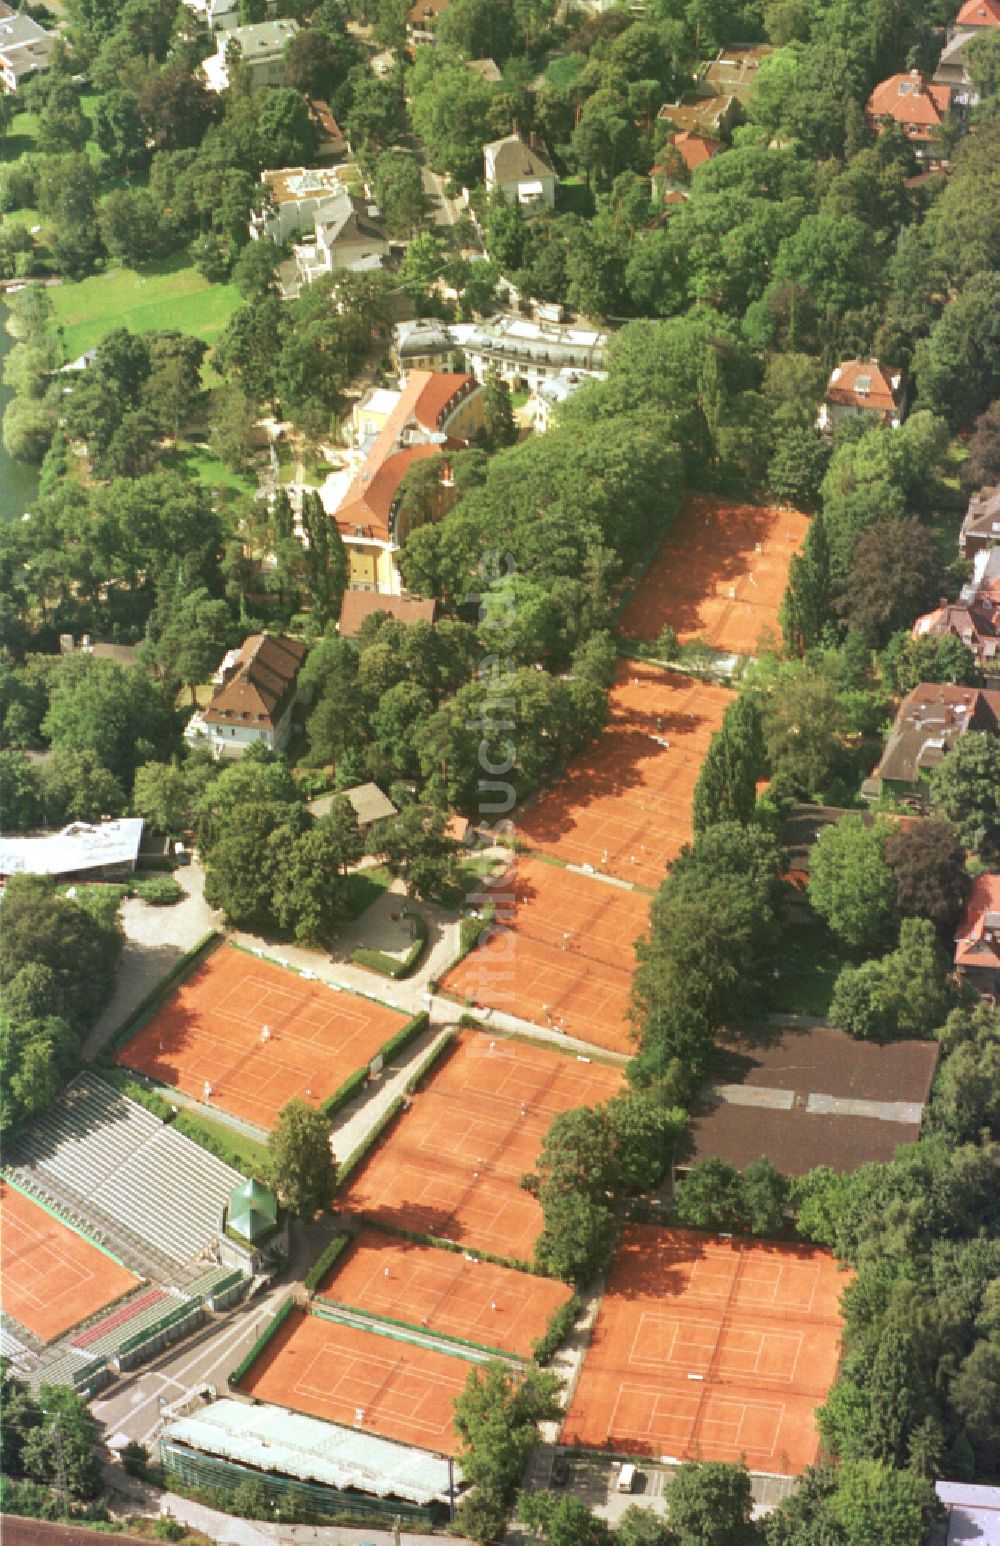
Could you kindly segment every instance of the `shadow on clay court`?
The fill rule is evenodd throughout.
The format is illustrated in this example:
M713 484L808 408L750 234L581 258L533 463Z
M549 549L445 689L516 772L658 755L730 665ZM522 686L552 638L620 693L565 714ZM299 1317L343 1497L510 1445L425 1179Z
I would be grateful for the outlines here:
M619 622L619 631L628 637L655 639L667 621L678 635L694 634L701 628L700 607L718 586L732 584L746 575L757 544L766 544L772 530L774 512L765 508L692 500L666 536L645 578L639 583Z

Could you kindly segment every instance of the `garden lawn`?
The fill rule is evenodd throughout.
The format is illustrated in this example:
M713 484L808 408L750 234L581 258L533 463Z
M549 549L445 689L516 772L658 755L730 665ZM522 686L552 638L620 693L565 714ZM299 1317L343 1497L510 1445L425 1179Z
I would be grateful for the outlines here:
M188 479L196 479L208 487L217 490L230 489L240 493L254 494L257 486L256 480L245 474L234 472L215 456L206 446L182 440L160 458L160 465L166 469L178 472Z
M235 309L242 303L234 286L210 283L192 266L178 266L168 261L147 265L143 273L129 268L116 268L75 283L66 283L51 290L55 320L62 328L67 359L73 359L98 344L106 332L121 325L136 333L174 329L213 343Z
M226 1150L244 1172L262 1176L268 1173L268 1151L266 1145L227 1123L216 1122L186 1108L180 1113L174 1124L177 1130L196 1141L198 1133L207 1140L206 1146Z
M803 1015L822 1019L827 1016L835 982L842 967L858 962L835 937L820 918L815 916L801 921L788 920L782 936L779 976L773 980L768 998L771 1012Z

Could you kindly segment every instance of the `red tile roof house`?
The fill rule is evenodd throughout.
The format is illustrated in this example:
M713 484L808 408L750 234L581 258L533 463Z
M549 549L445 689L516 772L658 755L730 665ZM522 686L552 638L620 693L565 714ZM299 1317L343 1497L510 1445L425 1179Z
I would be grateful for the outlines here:
M695 131L685 130L674 134L664 143L661 162L651 168L650 175L654 196L658 202L683 202L687 196L685 189L677 185L679 179L687 181L696 168L706 163L726 149L723 142ZM680 200L670 199L670 195L676 193L682 195Z
M877 85L871 94L866 109L866 119L873 129L880 131L884 119L888 117L900 125L922 164L929 166L940 165L942 159L937 155L933 135L951 109L952 87L929 81L917 70L904 74L895 75Z
M407 626L418 622L435 623L436 601L353 590L346 590L342 601L338 630L342 637L352 639L360 636L363 624L371 617L377 614L385 614Z
M1000 0L965 0L956 17L949 27L949 33L988 26L1000 26Z
M263 744L271 751L281 751L287 745L291 730L292 712L297 696L297 677L309 647L300 641L266 633L248 637L240 648L227 654L217 674L217 686L208 708L193 715L185 729L185 739L195 747L207 745L215 757L240 758L250 745Z
M959 551L963 557L973 558L983 549L1000 544L1000 484L982 488L970 498L959 536Z
M1000 874L988 873L976 876L956 935L954 965L961 980L966 981L982 995L996 1000L1000 993Z
M446 450L465 448L482 422L482 389L472 374L410 370L396 404L333 514L348 552L349 588L399 594L402 584L394 559L407 534L398 518L400 488L406 473L417 461L435 456Z
M973 654L989 685L1000 686L1000 548L984 549L976 556L972 580L963 587L958 602L943 605L918 619L912 629L912 638L929 637L936 638L950 634L960 639Z
M862 796L867 799L878 798L883 794L920 805L925 803L930 773L939 765L958 738L969 730L996 734L1000 728L1000 691L935 683L920 683L901 703L881 760L873 777L862 785Z
M904 399L902 373L898 368L882 365L876 360L851 359L840 363L832 371L817 419L817 427L822 431L831 431L846 418L868 415L889 427L898 428L902 417Z

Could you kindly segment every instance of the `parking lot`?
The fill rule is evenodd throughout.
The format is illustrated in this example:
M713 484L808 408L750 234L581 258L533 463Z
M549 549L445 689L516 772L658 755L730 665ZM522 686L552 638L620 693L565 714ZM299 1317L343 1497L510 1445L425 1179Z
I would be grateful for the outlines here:
M623 1457L565 1450L558 1446L540 1445L535 1451L526 1480L526 1491L562 1490L579 1498L614 1527L632 1503L666 1515L666 1495L669 1483L679 1466L643 1459L636 1461L632 1492L619 1492L618 1485ZM793 1489L795 1478L754 1474L752 1480L756 1516L768 1513Z

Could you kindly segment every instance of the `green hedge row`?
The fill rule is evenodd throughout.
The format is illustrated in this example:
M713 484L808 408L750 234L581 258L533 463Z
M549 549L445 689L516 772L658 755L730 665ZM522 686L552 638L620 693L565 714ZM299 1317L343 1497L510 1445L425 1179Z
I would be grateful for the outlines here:
M354 1237L344 1230L333 1238L306 1274L304 1280L304 1288L310 1292L314 1292Z
M553 1312L549 1319L545 1332L532 1345L532 1356L539 1365L546 1365L566 1340L583 1305L578 1295L574 1293L571 1298Z
M401 1051L405 1050L429 1025L429 1014L425 1011L421 1011L405 1024L380 1049L381 1055L385 1063L391 1063Z
M207 1132L182 1109L174 1119L174 1128L190 1140L209 1152L240 1173L250 1178L261 1179L259 1167L254 1167L251 1161L243 1154Z
M410 1230L398 1225L390 1224L372 1215L360 1214L359 1218L366 1226L391 1235L399 1236L416 1243L463 1254L472 1254L479 1260L534 1276L550 1276L531 1263L514 1257L499 1256L467 1243L463 1244L425 1232Z
M404 1096L398 1096L390 1104L379 1120L362 1141L338 1167L337 1176L337 1189L340 1190L389 1126L393 1123L404 1108L406 1102Z
M363 1088L367 1080L368 1074L368 1066L364 1066L350 1075L338 1090L331 1096L321 1103L319 1109L325 1117L330 1118L345 1105L349 1103Z
M464 916L460 921L460 947L459 952L449 969L452 970L463 961L476 946L485 930L493 923L495 916L495 905L488 901L484 906L481 916Z
M420 913L412 913L415 926L415 939L409 950L401 960L382 952L364 947L358 947L352 952L351 959L353 963L374 971L393 980L404 978L414 970L427 945L428 931L426 922Z
M282 1303L246 1355L228 1377L229 1388L237 1388L252 1365L262 1352L292 1311L293 1301L290 1295Z
M99 1076L104 1082L111 1085L128 1098L147 1109L165 1123L173 1120L175 1115L172 1103L146 1084L103 1055L97 1062Z
M419 1089L428 1075L452 1048L457 1035L456 1029L451 1026L429 1051L409 1079L405 1087L407 1094L413 1094Z
M419 1035L426 1029L429 1023L429 1015L422 1010L402 1026L379 1050L385 1064L389 1063ZM365 1087L369 1069L365 1066L353 1072L340 1088L319 1106L324 1116L330 1118L357 1095Z
M140 1002L126 1019L106 1045L105 1050L109 1052L118 1048L131 1038L152 1015L173 993L180 982L193 973L206 957L222 943L223 937L219 931L211 930L187 952Z

